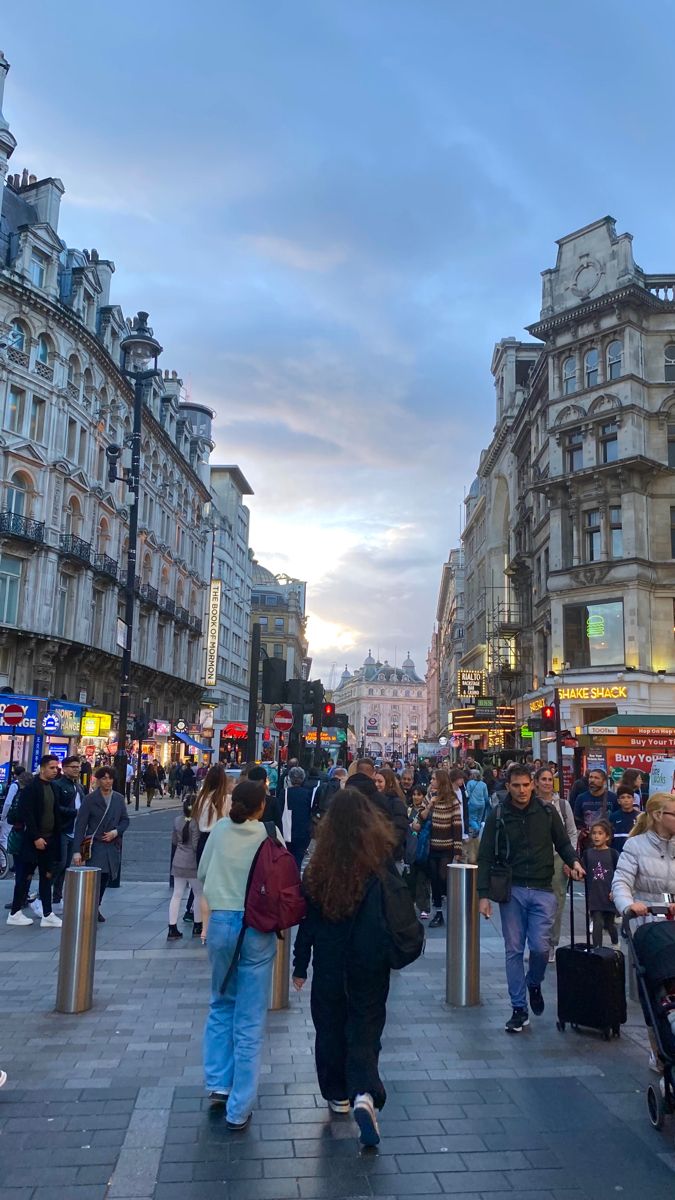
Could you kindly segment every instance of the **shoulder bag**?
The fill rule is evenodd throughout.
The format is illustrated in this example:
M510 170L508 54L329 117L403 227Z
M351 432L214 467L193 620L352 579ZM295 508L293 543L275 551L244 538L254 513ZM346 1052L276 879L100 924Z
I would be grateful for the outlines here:
M490 870L488 898L495 903L507 903L511 900L512 877L512 869L508 861L510 853L510 844L502 814L502 805L500 801L495 810L496 815L494 857ZM505 854L501 850L501 846L505 846Z
M104 812L93 834L83 838L80 849L80 857L85 864L91 860L93 843L100 828L108 814L111 801L108 801Z

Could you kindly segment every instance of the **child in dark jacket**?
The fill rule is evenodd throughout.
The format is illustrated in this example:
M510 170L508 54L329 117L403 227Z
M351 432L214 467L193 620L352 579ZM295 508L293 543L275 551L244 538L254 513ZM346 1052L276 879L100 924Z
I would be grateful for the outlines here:
M618 808L610 817L610 824L612 828L613 836L612 846L620 855L624 847L625 843L633 828L639 814L635 806L635 798L633 790L628 787L619 787L617 792Z
M619 856L616 850L610 847L612 831L609 821L599 820L592 824L590 830L591 845L583 852L582 864L586 872L586 882L589 911L592 923L592 943L594 947L601 947L603 943L603 931L608 931L612 945L618 945L618 934L615 921L616 912L611 895L611 890L614 873Z

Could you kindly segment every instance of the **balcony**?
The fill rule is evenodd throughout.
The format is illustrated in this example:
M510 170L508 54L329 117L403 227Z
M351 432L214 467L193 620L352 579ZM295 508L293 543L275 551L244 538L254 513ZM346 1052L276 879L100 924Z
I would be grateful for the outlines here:
M171 598L167 596L160 596L158 600L158 606L161 612L171 616L175 615L175 601Z
M197 616L189 616L189 626L192 632L201 635L202 631L202 621L201 617Z
M46 381L51 382L53 381L54 372L54 368L48 364L38 360L35 362L34 371L38 376Z
M44 522L36 521L5 509L0 514L0 535L10 536L28 542L39 544L44 543Z
M13 346L9 346L6 351L6 356L9 362L21 367L28 369L29 365L29 354L23 350Z
M147 584L145 589L148 603L154 606L157 606L159 597L158 594L158 590L154 586Z
M177 623L187 626L189 625L190 615L188 611L182 606L177 606L175 614Z
M60 550L63 555L81 564L92 565L92 547L90 543L72 534L61 535L60 542Z
M100 574L119 582L118 565L115 559L104 553L97 553L94 557L94 569Z

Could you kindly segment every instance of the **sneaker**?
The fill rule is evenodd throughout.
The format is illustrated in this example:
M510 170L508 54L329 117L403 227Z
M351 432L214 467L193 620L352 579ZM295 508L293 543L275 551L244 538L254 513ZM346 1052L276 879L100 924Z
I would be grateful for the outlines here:
M653 1072L659 1075L663 1075L663 1065L654 1051L652 1050L649 1055L649 1069Z
M228 1119L226 1121L226 1127L233 1131L242 1131L247 1128L252 1118L252 1113L249 1113L247 1117L241 1122L234 1122Z
M529 1016L527 1008L514 1008L511 1018L505 1023L505 1030L510 1033L516 1033L520 1032L529 1025Z
M442 911L437 911L434 916L431 920L429 924L429 928L436 928L444 926L444 919Z
M556 947L551 946L549 953L548 963L553 965L556 961Z
M425 911L421 911L419 915L421 920L425 920L429 919L429 913Z
M50 915L41 917L40 928L48 927L46 928L62 928L62 921L57 915L52 912Z
M539 1016L544 1012L545 1004L540 986L528 986L529 997L530 1001L530 1007L533 1014Z
M7 1079L7 1074L4 1070L0 1070L0 1089L6 1083Z
M26 916L19 910L17 913L8 915L6 924L10 925L19 926L28 926L33 924L32 919Z
M106 919L100 911L99 910L97 917L98 924L99 923L105 923Z
M28 906L37 917L43 918L44 914L42 904L38 898L34 900L29 902Z
M377 1122L375 1109L372 1097L368 1092L356 1096L354 1107L354 1118L360 1130L360 1141L363 1146L373 1147L379 1144L380 1140L379 1128Z
M209 1094L208 1098L214 1106L222 1106L226 1105L229 1097L229 1093L217 1090L211 1090Z
M350 1103L348 1099L344 1100L329 1100L328 1102L330 1110L334 1113L339 1114L348 1114L350 1111Z

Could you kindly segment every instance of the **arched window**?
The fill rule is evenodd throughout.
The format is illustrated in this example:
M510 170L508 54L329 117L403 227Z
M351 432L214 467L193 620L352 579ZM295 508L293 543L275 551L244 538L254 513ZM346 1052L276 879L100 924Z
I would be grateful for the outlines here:
M622 344L618 339L609 344L607 351L607 379L610 380L620 377L623 371L622 360Z
M574 357L570 355L563 363L562 373L563 383L563 395L571 394L577 390L577 380L576 361Z
M161 595L166 596L168 595L169 585L169 570L167 566L163 566L161 574L161 582L160 589Z
M586 353L584 362L585 378L585 387L589 388L597 385L599 376L599 354L597 349L593 348Z
M51 354L51 347L50 342L46 335L40 334L37 340L36 358L36 362L40 363L44 365L49 365Z
M94 396L94 391L93 376L90 369L86 368L83 374L83 396L84 402L87 407L91 407Z
M152 562L150 554L146 553L143 559L142 572L142 578L141 580L143 584L148 584L150 580L152 568Z
M67 389L72 399L79 399L79 394L81 375L80 364L76 355L71 355L68 361L67 374Z
M21 352L27 352L29 344L30 338L29 332L24 323L17 319L11 321L12 337L12 349Z
M195 590L193 589L191 593L190 600L190 611L192 615L197 615L197 595Z
M66 535L77 535L80 527L81 517L81 511L79 501L76 496L71 496L67 504L65 520L65 529L64 531Z
M183 580L179 579L177 584L176 595L176 603L178 607L183 607L183 591L184 589Z
M6 506L8 511L18 516L26 516L28 507L28 494L30 490L30 482L27 477L20 473L15 473L11 478L7 488L7 493Z
M99 523L97 539L97 549L99 553L106 553L110 539L109 525L106 518L102 517Z
M665 358L665 372L664 377L666 382L675 382L675 343L667 344L664 352Z

